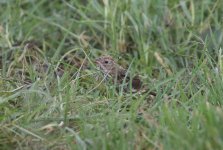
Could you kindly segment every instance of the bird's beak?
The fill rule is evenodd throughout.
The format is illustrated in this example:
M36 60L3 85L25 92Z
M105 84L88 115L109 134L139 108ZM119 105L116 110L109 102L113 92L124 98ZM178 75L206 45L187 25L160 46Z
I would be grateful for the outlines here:
M100 63L99 59L97 59L93 62L96 64L96 67L99 71L100 69Z
M99 59L96 59L94 62L94 63L99 64L100 63Z

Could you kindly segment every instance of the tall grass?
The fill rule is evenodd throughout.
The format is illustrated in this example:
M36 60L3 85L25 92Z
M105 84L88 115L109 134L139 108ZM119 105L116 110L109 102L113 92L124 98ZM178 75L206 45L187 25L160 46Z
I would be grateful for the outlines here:
M222 125L223 121L222 96L223 85L222 76L222 51L223 43L222 12L223 1L219 0L214 1L210 0L184 0L180 1L170 0L124 0L104 1L94 0L58 0L54 1L40 0L1 0L0 5L0 101L0 149L171 149L223 149ZM94 59L104 54L113 56L118 63L127 68L131 64L129 69L132 74L140 74L145 85L152 91L156 92L156 96L149 96L148 92L144 93L125 93L117 91L113 83L102 81L103 77L94 64ZM62 77L55 76L55 70L62 65L65 71ZM45 62L48 66L47 71L39 70L37 66L44 66Z

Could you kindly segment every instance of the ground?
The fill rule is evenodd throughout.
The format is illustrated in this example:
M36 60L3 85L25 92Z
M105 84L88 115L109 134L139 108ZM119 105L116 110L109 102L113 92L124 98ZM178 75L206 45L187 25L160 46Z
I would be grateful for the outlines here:
M53 1L43 0L0 0L0 7L0 149L120 149L163 149L167 150L178 149L223 149L223 111L222 107L223 99L222 49L223 45L223 1L219 0L159 0L155 1L151 0L57 0ZM102 74L95 65L95 59L103 55L110 55L122 66L130 71L131 75L138 74L149 91L133 93L122 90L117 90L113 82L103 78ZM151 91L156 93L156 97L149 95Z

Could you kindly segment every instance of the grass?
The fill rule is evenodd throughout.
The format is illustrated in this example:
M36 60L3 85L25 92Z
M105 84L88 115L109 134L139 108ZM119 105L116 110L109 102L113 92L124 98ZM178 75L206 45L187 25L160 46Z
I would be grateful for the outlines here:
M0 88L0 149L166 149L223 149L223 111L222 107L223 87L222 61L223 33L222 26L223 2L219 0L214 1L210 0L184 0L180 1L174 0L123 0L105 1L93 0L58 0L54 1L40 0L1 0L0 5ZM156 97L149 98L148 93L140 94L117 92L112 83L94 79L101 75L97 70L93 60L103 54L108 54L112 56L123 66L128 67L132 74L140 74L144 83L153 91L157 93ZM65 71L62 77L54 76L54 70L61 66ZM47 70L40 70L45 63L50 64Z

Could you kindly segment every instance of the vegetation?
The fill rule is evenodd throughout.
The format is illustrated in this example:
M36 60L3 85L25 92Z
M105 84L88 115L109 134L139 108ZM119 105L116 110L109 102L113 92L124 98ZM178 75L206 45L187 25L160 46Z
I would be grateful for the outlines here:
M116 149L187 149L223 149L223 111L222 107L223 99L223 64L222 60L223 34L223 0L159 0L155 1L151 0L56 0L52 1L44 0L0 0L0 7L0 149ZM140 74L144 83L151 91L156 92L156 96L148 95L149 91L144 93L136 93L117 91L114 84L103 80L103 76L95 65L94 60L102 55L112 55L121 66L129 69L132 74Z

